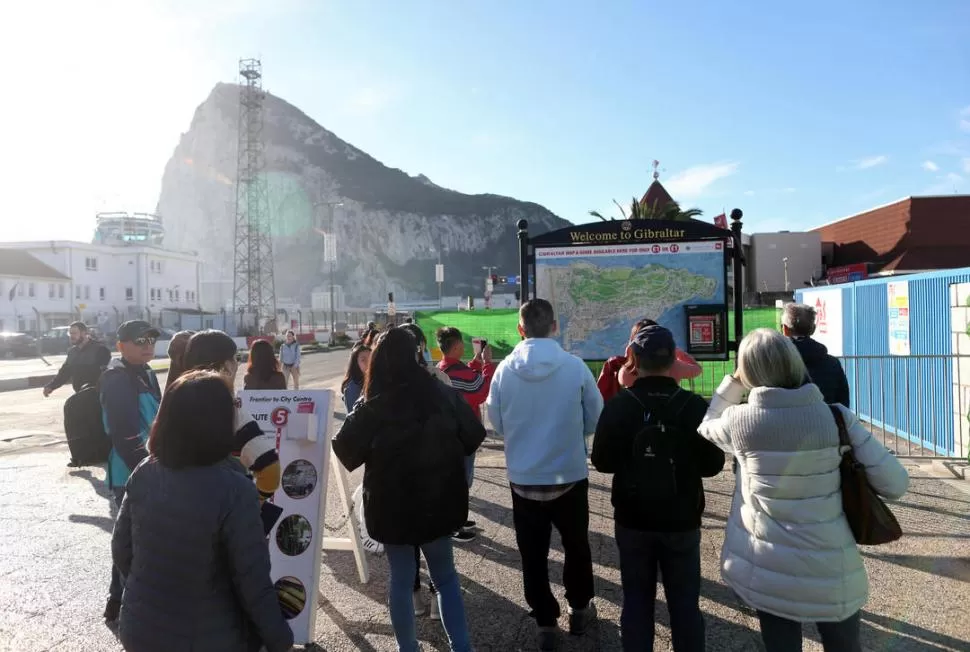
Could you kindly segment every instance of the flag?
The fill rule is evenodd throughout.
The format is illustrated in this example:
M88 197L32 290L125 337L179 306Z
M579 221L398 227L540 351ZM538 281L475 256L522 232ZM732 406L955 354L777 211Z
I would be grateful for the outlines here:
M9 292L8 299L8 300L12 302L14 298L15 294L15 292L19 284L19 281L18 283L14 283Z
M723 229L727 229L728 227L727 219L726 214L722 212L721 214L714 217L714 222L715 226Z

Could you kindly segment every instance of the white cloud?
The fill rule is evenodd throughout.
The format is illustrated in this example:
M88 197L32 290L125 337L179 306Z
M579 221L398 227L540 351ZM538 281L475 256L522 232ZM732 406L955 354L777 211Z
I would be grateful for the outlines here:
M696 197L703 194L710 186L719 180L733 175L739 171L740 162L723 162L719 163L697 165L682 171L674 175L662 183L675 200Z
M853 166L857 169L863 170L864 169L868 169L885 164L888 160L888 156L884 155L876 155L857 160L853 162Z
M922 193L928 195L938 195L951 194L955 192L960 192L964 189L966 180L961 175L951 172L938 177L938 182L926 188Z
M966 158L964 158L962 162L963 164L963 169L964 173L970 175L970 157Z
M958 123L961 130L965 132L970 132L970 104L959 111L959 121Z
M797 189L794 187L787 187L782 189L779 191L786 194L794 193Z
M743 193L746 196L755 196L756 192L753 190L748 190Z
M939 166L934 162L930 160L923 162L921 166L924 170L932 172L936 172L939 170Z

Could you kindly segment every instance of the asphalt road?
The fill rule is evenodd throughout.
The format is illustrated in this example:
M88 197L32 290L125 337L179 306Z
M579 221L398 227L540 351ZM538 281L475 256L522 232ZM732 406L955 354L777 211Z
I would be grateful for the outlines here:
M56 445L64 442L63 421L63 403L72 393L70 386L61 388L50 397L45 399L40 388L0 393L0 455ZM305 355L302 364L301 387L320 387L343 377L349 354L343 350L334 352ZM237 388L241 389L245 368L241 367L236 380ZM159 380L164 385L167 373L159 373Z

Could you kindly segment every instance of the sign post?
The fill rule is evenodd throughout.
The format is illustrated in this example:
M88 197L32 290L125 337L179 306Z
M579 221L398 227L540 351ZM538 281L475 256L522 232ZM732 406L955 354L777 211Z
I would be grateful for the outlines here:
M444 281L444 265L438 262L435 266L435 280L438 285L438 299L439 309L443 308L442 307L442 285Z
M334 397L333 390L260 390L239 392L242 408L251 414L266 435L275 438L282 471L280 487L270 500L283 511L268 535L271 564L271 575L283 613L294 632L294 644L312 645L319 595L319 571L325 540L322 534L325 517L330 472L336 470L341 497L347 506L345 473L332 454L329 435ZM357 560L362 583L367 581L367 571L360 540L358 535L356 541L361 550ZM348 509L350 528L355 531L356 522L352 511Z

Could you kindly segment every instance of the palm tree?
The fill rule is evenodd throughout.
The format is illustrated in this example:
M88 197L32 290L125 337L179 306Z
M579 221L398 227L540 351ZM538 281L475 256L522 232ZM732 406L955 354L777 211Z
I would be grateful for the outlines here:
M693 208L684 210L674 201L670 201L664 207L652 206L633 197L628 214L619 203L613 200L614 204L619 208L624 220L650 220L687 221L700 217L702 213L701 209ZM597 211L589 211L590 215L604 221L610 221ZM616 218L608 218L612 220Z

